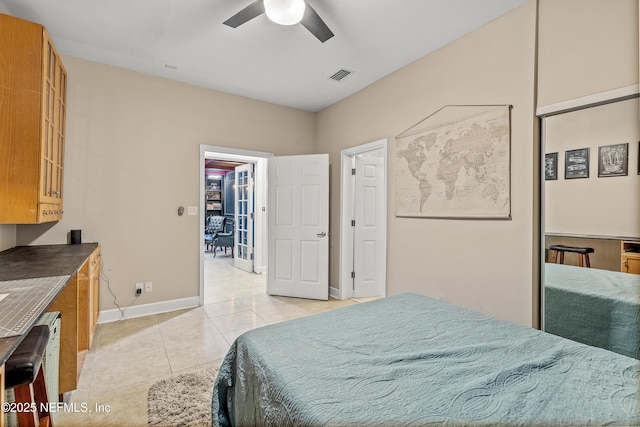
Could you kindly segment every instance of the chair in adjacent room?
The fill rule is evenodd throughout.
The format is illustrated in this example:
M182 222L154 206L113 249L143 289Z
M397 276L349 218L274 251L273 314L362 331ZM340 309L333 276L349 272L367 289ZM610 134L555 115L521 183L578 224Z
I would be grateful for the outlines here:
M204 238L205 246L205 250L209 250L213 245L213 240L217 234L224 231L226 220L225 216L208 216L205 225L205 234Z
M229 218L228 218L226 222L224 232L220 233L215 236L213 240L213 249L214 257L216 256L217 248L224 248L225 254L227 253L227 248L231 248L231 257L234 258L234 236L235 232L234 227L234 220Z
M19 427L54 426L48 408L49 400L45 381L43 365L43 357L50 335L49 327L45 325L38 325L33 327L26 337L20 344L5 363L5 389L14 391L16 407L34 407L34 411L20 411L16 413Z

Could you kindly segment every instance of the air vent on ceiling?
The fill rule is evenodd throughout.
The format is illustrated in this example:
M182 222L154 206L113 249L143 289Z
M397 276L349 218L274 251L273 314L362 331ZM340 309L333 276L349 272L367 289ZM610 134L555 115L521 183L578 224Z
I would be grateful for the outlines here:
M351 74L352 72L348 70L344 69L341 69L329 77L331 79L336 81L340 81Z

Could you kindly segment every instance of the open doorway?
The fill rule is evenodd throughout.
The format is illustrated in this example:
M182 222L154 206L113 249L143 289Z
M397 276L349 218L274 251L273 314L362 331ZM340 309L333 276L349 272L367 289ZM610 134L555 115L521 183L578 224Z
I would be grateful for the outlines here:
M201 145L200 150L200 241L200 293L200 305L205 304L208 269L205 269L205 256L221 258L220 262L225 262L228 271L230 266L248 272L260 274L266 272L267 252L265 208L266 204L266 161L273 154L213 146ZM213 241L212 234L208 234L208 225L214 221L225 224L221 232L228 235L226 239L218 238Z
M354 297L385 296L386 290L387 171L387 140L385 139L342 151L341 164L342 196L340 206L341 217L340 238L340 277L339 290L332 286L326 280L324 285L333 299L344 300ZM276 210L269 218L279 218L274 225L267 222L266 208L268 203L267 184L268 166L266 162L274 156L268 153L201 145L200 150L200 176L205 177L205 159L213 159L254 165L254 176L253 243L253 273L267 273L269 243L267 239L268 229L288 222L284 220L295 218L291 215L278 215ZM301 210L295 206L306 206L302 211L308 213L293 230L313 230L312 236L295 239L287 237L279 240L281 248L295 248L304 242L306 250L299 253L309 255L307 261L315 255L319 258L326 251L318 244L327 238L326 226L320 227L319 217L304 197L321 196L325 193L319 190L320 185L307 185L296 193L292 187L280 194L280 202L297 201L297 205L293 203L286 204L291 212ZM275 276L267 281L267 294L301 297L287 291L283 293L268 291L269 285L281 276L292 276L284 273L295 271L307 274L300 280L311 279L310 272L325 272L328 277L328 263L310 269L311 262L294 262L283 256L272 270ZM299 170L307 177L319 175L315 173L326 168L328 173L328 163L321 167L312 162L317 155L276 157L285 163L298 157L299 165L279 171L277 177L289 176L283 170ZM206 210L200 209L200 216L200 304L205 305L204 255L205 251L204 228ZM205 206L206 181L200 179L200 205ZM353 175L352 170L360 167L363 175ZM298 254L298 251L280 251L284 254ZM275 232L272 236L273 242L277 241ZM271 180L271 184L276 185L278 180Z

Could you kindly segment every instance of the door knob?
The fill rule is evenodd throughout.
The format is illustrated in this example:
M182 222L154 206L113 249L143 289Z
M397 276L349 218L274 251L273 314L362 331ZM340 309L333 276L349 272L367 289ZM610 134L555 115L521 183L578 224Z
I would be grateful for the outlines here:
M326 236L326 232L321 232L323 233L319 233L318 232L317 237L324 237Z

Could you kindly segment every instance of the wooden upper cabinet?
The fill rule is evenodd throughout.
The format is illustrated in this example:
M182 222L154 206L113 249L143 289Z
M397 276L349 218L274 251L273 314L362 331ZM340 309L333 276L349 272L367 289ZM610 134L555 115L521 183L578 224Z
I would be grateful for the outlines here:
M0 15L0 223L11 224L29 224L56 221L62 218L63 202L63 164L65 137L67 74L60 56L43 26L6 15Z

